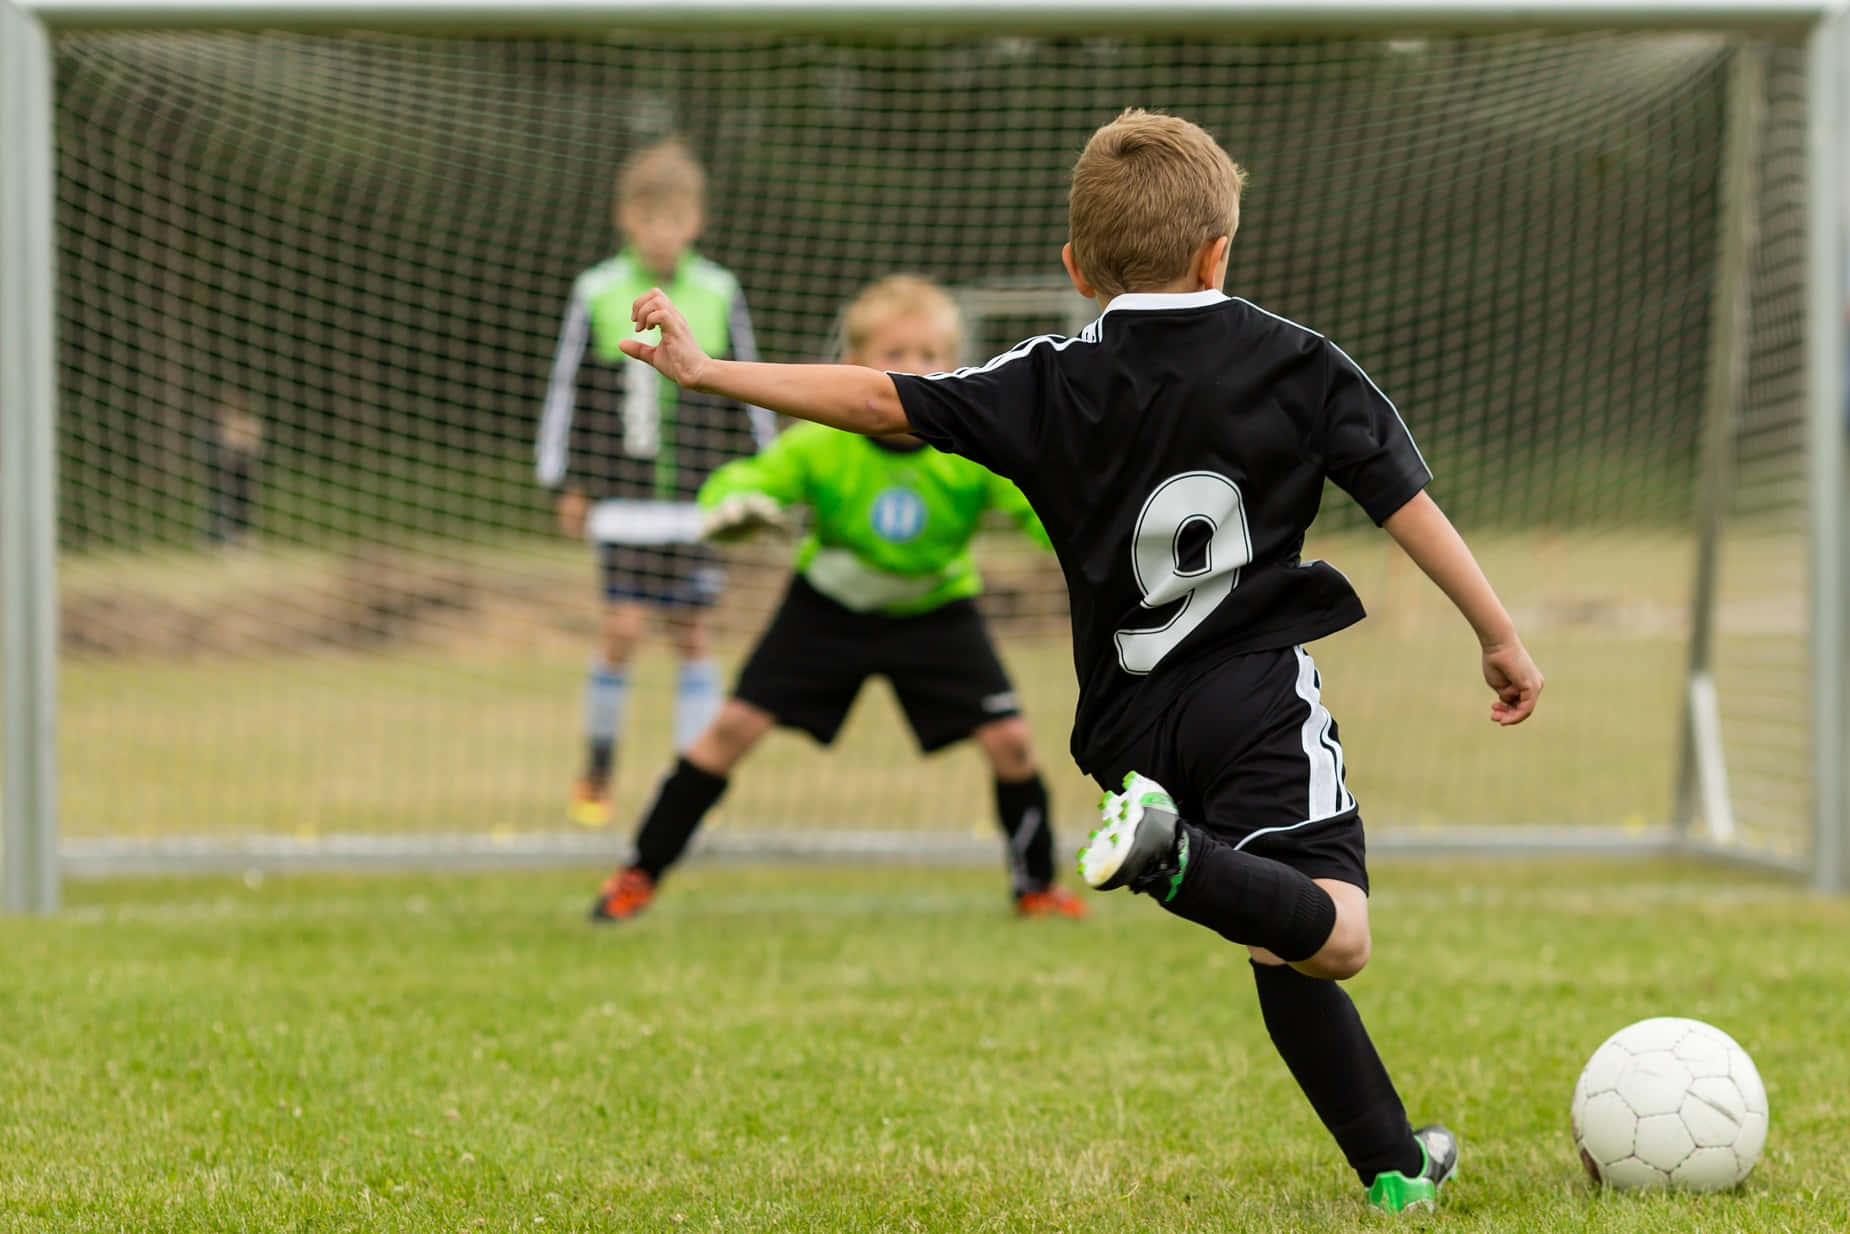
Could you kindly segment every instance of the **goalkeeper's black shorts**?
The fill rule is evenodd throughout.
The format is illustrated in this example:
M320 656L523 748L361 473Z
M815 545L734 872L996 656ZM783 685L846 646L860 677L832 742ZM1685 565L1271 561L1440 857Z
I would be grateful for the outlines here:
M874 675L887 677L921 749L929 753L959 741L989 722L1019 713L1019 703L974 602L964 598L917 616L895 617L854 611L832 601L799 576L793 578L781 605L741 671L733 696L771 714L781 726L804 731L826 746L834 740L865 679Z

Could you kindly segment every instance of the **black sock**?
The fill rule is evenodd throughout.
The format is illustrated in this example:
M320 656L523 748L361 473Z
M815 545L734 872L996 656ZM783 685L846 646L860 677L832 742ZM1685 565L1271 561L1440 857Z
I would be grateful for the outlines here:
M662 781L636 836L634 865L656 880L678 860L707 812L720 800L728 785L728 779L700 769L683 757Z
M1425 1159L1412 1131L1400 1098L1350 998L1336 982L1310 977L1288 967L1253 963L1262 1014L1272 1041L1308 1100L1365 1186L1384 1171L1399 1170L1410 1178L1419 1173Z
M596 783L608 782L614 765L615 745L614 740L594 739L589 741L586 777Z
M1050 825L1048 795L1043 781L1037 772L1026 780L1016 782L994 781L994 790L998 819L1007 839L1007 854L1015 894L1046 889L1053 881L1053 838Z
M1326 943L1337 919L1333 899L1310 878L1283 863L1241 851L1184 821L1177 854L1185 854L1180 884L1170 896L1166 877L1159 885L1136 888L1152 895L1172 913L1212 929L1236 944L1262 947L1289 961L1307 960Z

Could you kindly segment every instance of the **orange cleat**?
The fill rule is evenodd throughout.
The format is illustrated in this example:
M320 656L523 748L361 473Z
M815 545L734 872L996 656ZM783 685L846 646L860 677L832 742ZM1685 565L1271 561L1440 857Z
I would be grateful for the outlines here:
M655 880L642 870L634 867L625 867L613 873L603 886L590 912L590 919L595 923L619 923L629 921L640 915L649 905L655 895Z
M613 815L609 782L588 779L581 779L574 784L568 809L568 818L576 824L590 828L601 828L611 823Z
M1026 918L1061 917L1072 919L1083 919L1089 913L1083 901L1072 892L1058 886L1051 886L1040 890L1021 893L1015 897L1015 910L1018 915Z

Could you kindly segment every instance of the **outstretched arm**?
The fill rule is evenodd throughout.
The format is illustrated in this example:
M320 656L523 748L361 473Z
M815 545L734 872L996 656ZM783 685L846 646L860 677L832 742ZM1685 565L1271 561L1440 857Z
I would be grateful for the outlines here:
M636 300L631 313L637 331L660 328L660 341L652 346L637 339L623 339L619 345L626 355L651 365L677 385L857 433L880 436L904 432L910 428L893 381L884 372L850 365L794 365L717 360L703 353L683 316L661 289L653 289Z
M1475 631L1483 650L1482 666L1485 679L1498 697L1491 709L1491 720L1503 726L1519 723L1532 713L1543 686L1543 676L1522 644L1512 620L1462 538L1430 496L1422 491L1385 520L1383 527L1456 606Z

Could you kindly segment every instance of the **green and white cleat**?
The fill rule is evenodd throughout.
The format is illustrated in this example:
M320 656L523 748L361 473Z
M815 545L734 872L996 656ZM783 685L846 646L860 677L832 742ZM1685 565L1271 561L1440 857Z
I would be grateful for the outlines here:
M1166 900L1174 896L1187 862L1187 836L1181 829L1175 803L1162 785L1133 771L1125 776L1122 793L1105 793L1100 803L1102 823L1078 853L1078 873L1088 885L1101 891L1128 885Z
M1417 1129L1413 1135L1421 1148L1424 1164L1418 1174L1411 1179L1399 1171L1379 1173L1368 1189L1368 1202L1373 1207L1389 1214L1436 1207L1440 1189L1456 1174L1459 1155L1458 1140L1448 1129L1436 1123Z

